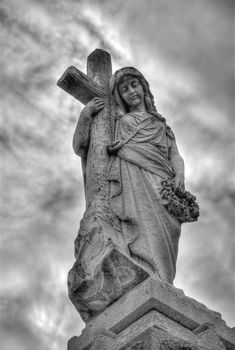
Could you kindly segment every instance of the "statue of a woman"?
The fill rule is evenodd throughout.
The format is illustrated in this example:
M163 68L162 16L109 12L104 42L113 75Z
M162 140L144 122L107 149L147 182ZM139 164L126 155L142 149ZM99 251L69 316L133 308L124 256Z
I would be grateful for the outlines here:
M162 204L159 192L162 178L174 179L177 190L183 193L184 187L184 163L179 153L173 133L162 116L157 112L148 83L140 72L130 66L119 70L114 74L111 80L111 87L117 107L117 116L115 140L109 146L110 152L116 152L116 156L110 160L111 198L112 207L116 215L120 218L122 225L123 238L131 256L137 260L140 264L150 269L162 280L172 284L174 278L181 224L175 217L170 214Z
M107 178L110 182L110 206L113 213L120 221L122 230L121 238L127 253L141 265L150 270L162 280L172 284L175 276L177 254L181 225L180 221L168 211L162 203L160 194L161 182L163 178L174 180L178 193L182 193L184 189L184 162L179 153L173 133L163 117L157 112L149 85L141 73L133 67L126 67L115 72L110 81L111 92L116 106L115 138L108 146L110 157L108 168ZM103 99L95 98L86 105L82 113L75 131L73 142L74 152L85 158L89 143L89 129L94 115L104 107Z
M149 342L136 342L156 325L161 324L163 316L170 319L166 323L166 332L153 334L158 341L150 344L163 345L166 338L171 340L168 324L171 317L175 321L179 318L186 318L185 326L197 319L202 323L204 319L218 325L220 314L212 312L191 299L184 296L171 286L175 277L178 246L182 222L196 221L199 214L199 208L193 195L184 189L184 163L176 145L175 136L163 117L157 112L149 85L141 73L131 66L117 70L110 80L110 91L107 86L106 102L97 97L91 100L82 111L74 134L73 145L75 153L82 157L84 177L86 181L86 209L75 242L75 262L68 276L69 297L87 325L81 336L72 338L68 348L121 348L137 348L139 343L141 348ZM193 331L185 347L201 342L202 338L197 336L205 325L204 324ZM177 305L178 299L182 305L185 299L194 315L192 319ZM173 333L172 345L183 344L181 338L176 339ZM164 291L168 295L164 302ZM139 297L139 302L132 297ZM203 312L200 319L198 312ZM104 108L96 118L95 115ZM216 332L212 329L214 338Z

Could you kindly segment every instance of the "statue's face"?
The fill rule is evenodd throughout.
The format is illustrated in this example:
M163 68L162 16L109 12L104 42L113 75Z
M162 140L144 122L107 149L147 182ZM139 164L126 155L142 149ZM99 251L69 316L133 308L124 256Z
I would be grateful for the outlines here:
M144 102L144 91L142 86L139 80L135 76L127 75L128 76L124 76L118 87L118 90L121 97L128 107L132 109L132 110Z

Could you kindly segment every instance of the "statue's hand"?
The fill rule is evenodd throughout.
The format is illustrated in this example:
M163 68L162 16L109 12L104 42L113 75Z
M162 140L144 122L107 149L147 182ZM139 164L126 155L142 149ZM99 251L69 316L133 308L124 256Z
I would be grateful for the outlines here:
M95 97L85 105L84 109L92 116L94 116L100 111L104 108L104 102L102 98L96 97Z
M177 175L176 175L174 179L174 181L176 188L179 193L183 193L185 189L184 179L183 176Z
M119 140L114 140L116 141L111 141L108 145L107 147L109 152L110 153L114 153L118 151L123 145L123 142Z

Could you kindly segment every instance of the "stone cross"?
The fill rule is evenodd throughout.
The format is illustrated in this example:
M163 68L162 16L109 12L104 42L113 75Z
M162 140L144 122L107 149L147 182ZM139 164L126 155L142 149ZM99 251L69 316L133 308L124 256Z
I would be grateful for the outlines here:
M109 201L109 182L106 177L109 158L107 146L111 139L114 122L114 106L109 88L109 83L112 72L110 54L103 50L97 49L88 56L87 63L87 76L74 67L69 67L58 81L57 85L84 104L88 103L95 96L103 98L105 102L105 106L92 120L87 158L82 158L82 162L84 178L86 199L86 210L80 224L78 235L75 241L75 262L68 275L68 281L69 297L85 322L96 316L115 300L146 278L149 274L134 262L126 253L126 248L123 244L120 221L115 216L110 208Z
M96 49L87 57L87 75L72 66L67 69L57 83L58 86L70 94L82 103L85 104L95 97L102 97L105 101L105 108L97 114L93 121L90 138L90 144L87 159L82 159L87 207L94 201L99 204L103 201L107 202L108 192L108 183L105 176L108 162L107 145L111 137L111 108L109 88L109 81L112 74L112 70L111 57L109 53L101 49Z

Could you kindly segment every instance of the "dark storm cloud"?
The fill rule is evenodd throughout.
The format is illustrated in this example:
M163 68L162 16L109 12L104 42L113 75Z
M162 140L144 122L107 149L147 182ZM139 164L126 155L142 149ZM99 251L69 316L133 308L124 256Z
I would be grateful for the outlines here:
M202 197L198 200L206 212L202 213L202 219L195 225L191 225L189 232L185 226L183 229L183 238L185 239L180 241L182 255L178 262L178 273L176 281L184 290L186 294L204 303L210 308L218 311L223 310L222 315L229 325L233 326L234 320L235 307L233 302L234 298L234 294L235 282L233 277L233 273L235 265L234 252L235 244L231 227L233 222L232 215L233 209L230 202L223 198L225 202L222 207L227 212L226 221L220 203L213 204L209 199L203 199ZM186 247L190 248L190 254L187 253Z
M9 350L14 347L25 350L49 348L55 350L65 348L66 339L80 332L82 324L77 313L67 298L66 275L73 263L73 243L84 208L84 198L80 160L72 154L71 141L75 125L81 105L56 86L56 81L69 65L74 65L85 72L86 56L98 46L111 51L114 66L135 65L143 71L150 82L159 108L173 129L186 161L187 181L191 191L197 194L201 210L200 222L183 227L176 285L184 289L187 295L192 296L218 311L222 310L225 319L232 325L235 312L232 308L234 296L234 283L233 272L235 268L234 241L232 233L234 193L231 189L232 158L231 153L233 138L230 116L232 83L231 73L231 1L184 1L91 1L25 1L11 1L0 4L1 40L1 112L2 123L0 139L4 151L2 155L4 163L2 201L2 264L5 274L0 293L3 301L2 319L4 350Z
M56 2L58 7L57 12L57 17L59 21L63 16L68 16L72 23L79 28L81 26L86 29L87 33L90 37L90 41L93 46L95 41L97 47L100 47L112 53L112 59L115 61L121 61L123 58L123 54L116 48L115 43L110 39L107 31L107 27L104 26L104 22L102 23L97 23L95 14L96 10L95 5L91 12L92 16L87 13L82 6L86 5L86 2L80 1L81 2L71 1L69 5L60 0ZM79 56L81 53L81 43L79 42L81 38L78 31L78 35L74 38L70 38L70 42L74 43L73 52L74 55L78 54ZM87 46L89 45L84 45L84 54L83 59L88 55L92 49ZM49 7L51 5L45 2L45 7Z
M0 140L1 148L4 148L8 150L9 151L11 151L10 138L6 131L2 129L0 132Z
M119 23L119 28L124 38L128 38L135 56L142 58L142 64L148 60L148 55L159 57L170 65L174 65L175 69L180 69L187 77L187 70L189 74L188 80L193 71L199 77L203 83L200 87L199 95L211 99L216 104L231 112L231 99L234 92L234 83L231 76L233 55L233 11L229 10L232 5L230 1L223 1L224 6L220 4L219 10L217 7L218 2L201 0L188 2L187 0L171 1L159 0L157 1L148 1L148 5L144 7L144 1L119 1L115 2L101 1L100 4L113 20Z
M19 18L12 16L12 12L9 8L5 7L0 8L0 23L4 25L2 26L13 28L17 31L24 35L29 36L32 40L42 44L43 42L42 37L38 31L27 23L28 22L23 22L19 20ZM3 6L3 2L1 5Z
M5 277L1 282L2 287L0 292L2 309L1 316L1 336L2 342L7 350L19 343L19 348L31 350L33 341L37 342L37 349L48 348L49 343L51 349L58 349L65 346L67 334L75 333L79 322L74 322L76 314L71 305L67 304L66 273L72 265L73 261L72 243L75 237L77 209L68 210L69 204L62 208L61 203L56 212L52 208L39 214L28 222L26 227L19 217L17 229L18 239L12 235L2 240L5 249L1 254L1 267L4 267L4 273ZM66 223L61 225L61 217L67 217L68 213L71 218L69 228ZM51 215L51 209L55 212ZM15 335L10 337L11 332Z
M67 32L64 38L57 36L58 32L44 27L44 18L40 10L35 18L31 12L32 7L28 7L29 11L28 16L19 16L19 7L4 4L8 16L2 29L5 34L2 38L1 73L2 82L0 90L2 98L1 114L4 132L1 140L12 151L5 154L3 175L4 185L2 196L4 206L1 212L3 221L1 241L5 251L1 251L4 274L1 280L1 297L7 302L2 317L1 345L6 350L16 347L26 350L51 348L56 349L65 348L68 337L76 333L76 313L67 301L66 274L73 263L73 244L78 224L77 219L82 215L78 209L80 201L84 200L83 186L79 181L79 160L73 162L72 168L67 156L69 152L64 153L63 149L71 150L71 122L77 120L77 111L71 107L71 102L60 102L55 81L59 78L59 65L65 65L72 50L73 43L66 45L66 36L71 37L71 33ZM48 14L48 25L53 23L53 18ZM60 61L56 60L58 49L61 54ZM22 11L29 4L22 2ZM59 34L64 30L61 26ZM85 57L83 52L79 57ZM63 49L59 50L60 44Z
M28 300L22 297L21 301L14 298L0 298L1 320L1 347L4 349L11 349L16 348L20 350L29 350L33 349L37 350L41 349L41 342L40 336L33 332L31 326L30 322L27 322L25 318L25 311L28 307L29 303Z

